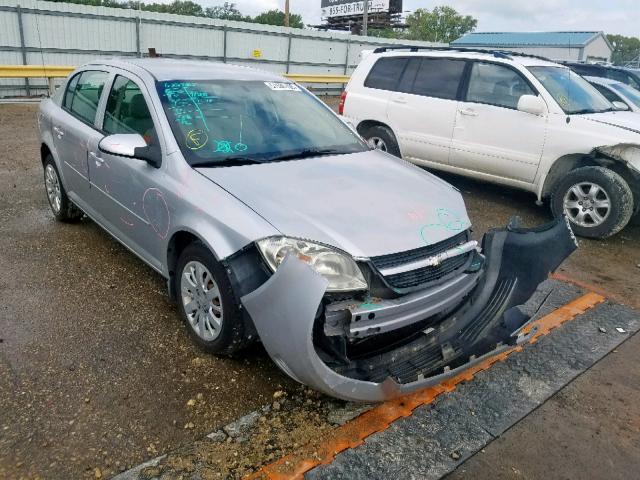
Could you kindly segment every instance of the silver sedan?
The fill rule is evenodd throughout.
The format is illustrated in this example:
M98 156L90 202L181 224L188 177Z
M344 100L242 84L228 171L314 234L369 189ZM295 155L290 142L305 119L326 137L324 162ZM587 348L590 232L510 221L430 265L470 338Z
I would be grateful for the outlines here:
M479 244L471 238L470 222L460 193L444 181L387 153L370 149L353 129L304 88L276 75L243 67L222 64L161 59L124 59L89 63L75 71L53 97L42 102L39 114L44 182L53 215L60 221L73 222L88 216L168 280L168 288L193 339L208 352L231 356L259 338L280 368L295 379L334 396L354 400L382 400L432 384L487 356L527 340L527 317L516 307L528 300L542 280L576 248L571 232L564 219L533 230L521 229L515 220L506 228L490 231Z

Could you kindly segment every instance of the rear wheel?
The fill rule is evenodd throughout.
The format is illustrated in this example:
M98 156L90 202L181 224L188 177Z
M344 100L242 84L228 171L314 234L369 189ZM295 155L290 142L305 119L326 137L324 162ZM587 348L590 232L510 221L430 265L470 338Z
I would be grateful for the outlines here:
M617 233L625 227L630 219L634 210L633 194L628 184L620 175L613 171L603 167L590 166L579 168L570 172L557 184L551 199L551 205L553 213L557 217L564 213L570 221L572 228L577 235L592 238L605 238Z
M202 243L194 242L185 248L178 259L176 272L179 276L175 284L178 307L189 332L196 343L208 352L220 355L232 355L244 348L253 340L247 336L242 315L226 273L222 266Z
M387 152L397 157L401 157L400 150L394 134L387 126L377 125L368 129L363 133L363 137L372 148Z
M66 193L53 158L49 153L46 158L44 164L44 180L47 197L51 210L56 220L63 222L76 222L83 216L83 212L71 202Z

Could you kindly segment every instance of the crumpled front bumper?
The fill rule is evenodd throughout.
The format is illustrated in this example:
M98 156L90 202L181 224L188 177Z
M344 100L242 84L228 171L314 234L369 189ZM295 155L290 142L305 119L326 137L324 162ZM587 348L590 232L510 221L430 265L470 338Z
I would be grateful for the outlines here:
M516 306L524 304L539 286L578 246L566 220L560 219L550 224L536 229L507 228L488 232L482 240L482 252L485 257L484 268L476 277L473 289L464 281L449 290L457 292L459 305L444 319L440 318L427 328L411 336L406 343L360 363L354 362L351 369L331 367L321 358L314 342L314 325L336 311L321 307L328 282L304 262L293 256L287 257L272 277L261 286L240 299L252 318L264 346L277 365L295 380L333 396L348 400L363 401L381 401L438 383L490 355L496 354L528 339L521 329L530 320ZM388 312L398 312L399 321L405 329L408 319L418 321L437 314L423 299L430 295L406 296L375 308L389 308ZM396 319L390 314L380 316L380 328L392 329ZM346 337L360 330L352 323L345 330ZM440 299L443 312L447 299ZM415 308L424 309L417 314Z

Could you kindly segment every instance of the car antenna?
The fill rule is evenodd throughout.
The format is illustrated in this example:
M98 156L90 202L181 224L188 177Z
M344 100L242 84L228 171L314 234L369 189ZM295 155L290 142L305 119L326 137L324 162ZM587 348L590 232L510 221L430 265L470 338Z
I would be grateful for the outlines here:
M46 76L46 72L44 55L39 27L38 14L34 15L37 33L38 39L38 43L40 52L42 68ZM48 78L48 82L47 97L51 97L54 92L54 79L51 77L44 77Z
M157 53L155 47L149 47L148 50L148 54L149 58L157 58L161 56L161 55Z

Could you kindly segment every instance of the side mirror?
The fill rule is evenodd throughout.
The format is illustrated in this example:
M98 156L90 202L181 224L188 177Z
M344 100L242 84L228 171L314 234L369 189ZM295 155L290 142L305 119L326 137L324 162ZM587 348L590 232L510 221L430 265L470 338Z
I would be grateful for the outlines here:
M619 101L613 101L612 103L616 110L621 111L627 111L630 109L628 105L626 103Z
M517 110L539 116L545 115L546 111L546 105L544 101L541 97L532 95L522 95L519 100L517 106Z
M129 158L143 160L155 168L160 168L162 161L161 153L158 147L149 146L141 135L137 134L115 134L104 137L99 143L98 147L100 151L109 154Z

